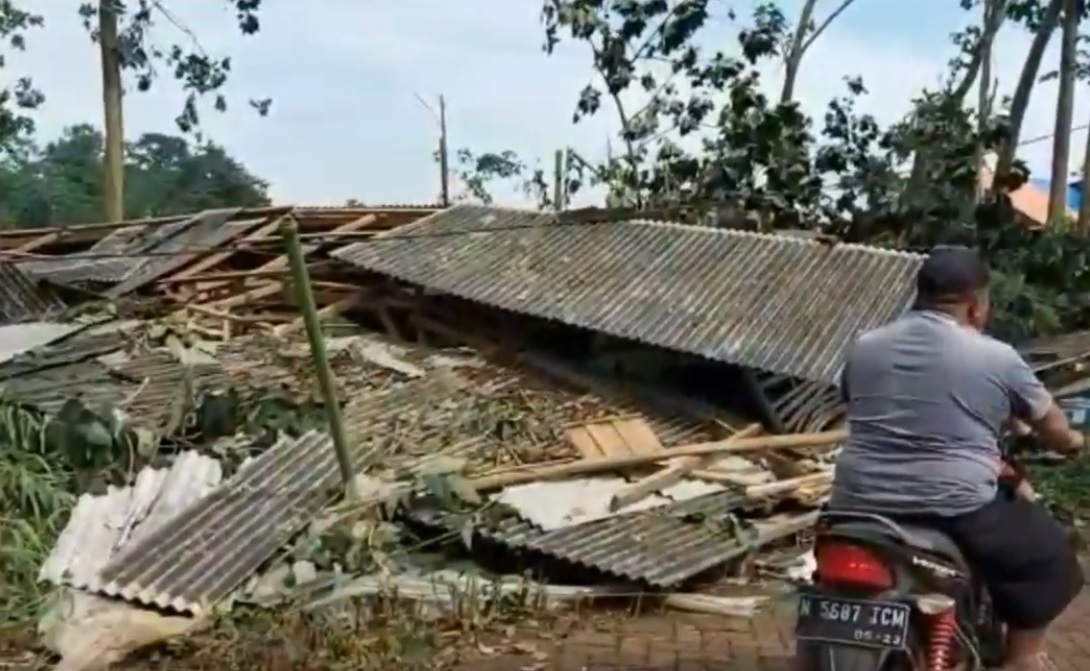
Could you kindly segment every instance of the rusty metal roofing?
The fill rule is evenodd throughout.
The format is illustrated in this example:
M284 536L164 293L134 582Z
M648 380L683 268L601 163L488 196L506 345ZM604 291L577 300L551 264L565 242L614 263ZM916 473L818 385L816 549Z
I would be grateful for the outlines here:
M110 562L92 583L80 586L109 596L197 615L202 614L237 587L340 493L339 476L331 440L326 434L312 431L297 439L281 441L244 466L236 475L195 505L130 546ZM363 465L372 447L355 444L350 456L356 468Z
M128 543L151 531L208 493L218 485L222 477L221 465L217 460L192 452L185 452L176 457L169 468L144 468L137 476L133 486L123 488L113 487L104 495L83 494L79 499L71 514L68 522L40 570L39 580L59 585L66 584L82 585L92 583L97 574L120 549Z
M6 325L31 321L45 320L58 315L65 310L67 306L50 286L37 282L26 273L10 262L0 262L0 324Z
M718 360L822 382L833 382L847 345L855 334L896 317L908 307L914 294L913 278L924 256L852 244L827 244L791 237L646 221L560 225L554 215L463 204L333 252L334 256L361 267L425 287L496 307Z
M744 495L724 491L649 510L597 520L548 532L512 514L493 522L496 516L488 515L473 530L483 538L517 550L526 550L582 567L595 569L616 577L663 588L676 586L708 570L725 564L749 551L763 530L757 525L747 534L733 515L744 505ZM436 507L421 505L409 511L411 519L430 527L453 531L464 531L467 521L464 516L453 514Z

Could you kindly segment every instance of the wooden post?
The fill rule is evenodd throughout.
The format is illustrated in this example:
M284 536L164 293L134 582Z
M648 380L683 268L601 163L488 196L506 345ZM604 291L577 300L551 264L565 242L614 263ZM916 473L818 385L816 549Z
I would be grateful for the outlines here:
M309 275L295 219L288 217L281 222L280 229L289 263L297 302L307 334L314 365L323 397L332 440L347 497L358 502L360 497L356 487L355 475L348 452L347 439L319 318L312 293Z

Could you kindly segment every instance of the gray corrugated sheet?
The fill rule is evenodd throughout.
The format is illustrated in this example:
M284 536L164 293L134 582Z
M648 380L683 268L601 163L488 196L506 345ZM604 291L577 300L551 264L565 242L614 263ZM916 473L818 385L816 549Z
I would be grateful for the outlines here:
M145 468L139 473L133 486L123 488L111 487L107 494L98 496L87 494L81 496L70 516L69 521L40 570L39 580L58 584L89 584L115 553L126 544L153 530L214 489L223 477L219 461L193 452L187 452L177 456L169 469Z
M134 383L133 390L125 408L128 414L144 426L159 428L166 424L179 401L188 404L199 400L200 393L207 390L224 391L230 387L230 381L220 364L205 364L183 365L167 351L151 351L137 355L122 363L110 366L112 371ZM190 393L193 397L187 398Z
M56 316L68 308L51 287L40 284L14 265L7 262L0 262L0 323L5 324L20 323L35 320L43 320Z
M265 219L252 219L249 227L225 225L229 219L240 212L240 208L205 211L193 217L187 226L176 234L162 240L145 251L153 251L155 255L142 257L117 284L106 292L107 296L115 298L130 293L199 257L200 253L180 253L186 250L201 249L212 250L236 236L263 223Z
M133 254L153 249L164 240L192 225L193 219L191 215L184 215L172 220L166 220L154 226L138 225L118 229L105 236L85 252L57 258L33 259L19 262L19 267L34 276L47 279L60 284L80 284L90 282L119 282L144 258Z
M239 207L206 211L153 226L141 225L114 231L86 251L59 258L19 261L19 268L33 276L61 284L116 283L107 293L110 297L117 297L133 291L196 258L199 253L180 253L190 249L212 249L264 222L265 218L255 218L249 228L242 221L233 226L224 225L240 212Z
M732 522L732 511L737 511L744 502L744 496L725 491L646 511L608 518L547 532L512 514L498 521L491 515L484 515L487 521L474 530L482 537L512 548L528 550L622 578L659 587L672 587L744 554L751 547ZM409 512L411 518L426 525L452 531L464 531L467 519L435 508L417 507Z
M545 531L552 531L593 521L666 506L672 503L726 491L727 486L698 481L684 480L615 511L611 510L613 496L630 487L631 483L622 477L595 476L558 481L542 481L507 487L490 499L517 511L519 516Z
M220 364L182 365L169 352L158 350L126 355L121 363L108 364L100 356L117 350L125 344L125 334L118 332L88 332L29 353L24 353L0 365L0 381L8 398L50 414L57 413L69 400L77 399L90 409L113 408L123 409L136 425L157 430L164 426L179 399L186 403L198 400L200 391L210 389L223 390L231 385ZM194 393L194 398L185 398L186 391Z
M196 614L204 613L241 583L339 494L339 477L331 441L326 434L311 431L297 440L283 440L243 467L237 474L184 514L174 518L126 549L103 569L96 580L81 587L126 600ZM357 444L351 456L356 467L362 466L372 450Z
M4 370L11 360L31 350L45 346L75 332L80 327L70 324L62 324L43 322L34 322L29 323L0 326L0 371Z
M912 279L924 256L851 244L829 245L797 238L654 222L616 222L593 224L558 224L554 215L462 204L334 252L334 256L361 267L419 285L497 307L710 358L822 382L833 382L845 348L856 333L890 320L908 308L914 292Z

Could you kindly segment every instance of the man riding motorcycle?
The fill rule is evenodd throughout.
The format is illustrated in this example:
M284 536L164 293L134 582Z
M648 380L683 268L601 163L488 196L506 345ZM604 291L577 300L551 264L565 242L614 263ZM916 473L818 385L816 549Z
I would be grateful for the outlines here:
M1064 414L1021 356L1010 346L982 334L989 312L989 271L976 252L964 247L944 247L934 250L919 269L915 309L898 320L862 335L850 348L841 378L850 436L837 461L830 509L874 512L942 530L954 540L988 588L998 615L1007 626L1006 668L1022 671L1040 671L1045 668L1044 645L1046 630L1081 590L1084 577L1063 528L1023 487L1017 497L997 496L1003 464L998 442L1002 431L1024 421L1047 448L1071 452L1084 446L1083 436L1071 430Z

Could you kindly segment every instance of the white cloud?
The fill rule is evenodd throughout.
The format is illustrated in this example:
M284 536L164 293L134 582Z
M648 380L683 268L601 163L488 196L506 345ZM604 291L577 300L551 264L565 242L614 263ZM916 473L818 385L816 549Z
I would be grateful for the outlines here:
M206 113L206 132L273 185L273 195L282 202L338 204L351 197L371 202L422 202L436 198L439 174L431 159L437 136L436 122L415 96L434 100L441 92L447 98L451 146L486 150L513 149L521 155L550 161L554 150L567 144L592 157L603 155L607 136L616 126L609 113L573 126L570 117L579 90L589 81L588 54L572 45L549 58L542 53L538 0L475 0L463 2L348 0L270 3L262 9L262 32L250 38L239 35L226 4L218 0L193 0L169 4L181 22L193 29L209 53L232 55L234 70L227 92L232 108L227 114ZM871 93L861 106L886 123L900 117L921 88L936 83L952 50L944 37L955 26L937 25L923 18L901 32L877 19L870 30L858 20L836 22L807 55L796 92L809 112L820 114L827 100L842 91L844 75L862 75ZM97 54L79 22L75 2L40 3L48 26L32 36L28 53L11 61L12 71L32 75L49 98L38 119L43 133L54 134L66 125L101 119ZM126 96L126 134L170 130L183 97L174 83L164 80L149 93ZM1004 91L1013 88L1030 37L1011 28L1000 39L996 69ZM1056 85L1046 84L1037 87L1023 137L1051 133ZM1025 148L1034 168L1046 170L1052 146L1046 141ZM259 119L246 105L247 98L273 97L271 116ZM1075 123L1090 120L1086 96L1080 96ZM159 29L164 42L185 37L165 23ZM1082 135L1075 140L1072 165L1082 163ZM852 12L881 14L881 8L861 2ZM779 68L769 66L769 90L778 89ZM734 40L724 25L721 43ZM519 194L504 193L503 200L516 201ZM784 9L794 13L796 2L787 2Z

